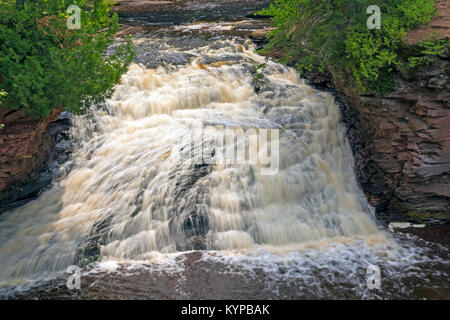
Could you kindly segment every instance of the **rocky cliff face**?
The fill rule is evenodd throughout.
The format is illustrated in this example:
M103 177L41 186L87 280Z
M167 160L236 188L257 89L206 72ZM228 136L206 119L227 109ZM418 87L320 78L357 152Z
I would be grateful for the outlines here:
M347 126L349 139L353 148L355 159L355 169L361 184L370 202L374 206L381 217L386 213L390 220L397 218L411 220L450 220L450 76L444 72L447 61L441 60L409 81L397 76L395 91L382 96L370 95L359 95L352 81L335 70L331 70L335 87L347 103L343 108L344 120Z
M68 158L60 155L70 151L70 145L65 142L69 137L65 133L70 125L68 117L60 116L62 110L56 109L48 117L38 120L34 120L24 115L22 111L15 111L5 108L0 108L0 122L6 126L0 132L0 213L13 207L17 206L35 196L40 190L51 182L52 178L51 169L48 164L50 160L62 163ZM62 142L67 144L67 150L61 147Z
M6 187L14 183L24 183L30 179L30 175L44 160L48 156L50 149L50 136L45 134L47 124L57 119L57 113L54 113L48 117L42 120L32 120L24 116L23 111L13 111L5 108L0 110L0 122L5 124L5 128L0 133L0 191L4 191Z

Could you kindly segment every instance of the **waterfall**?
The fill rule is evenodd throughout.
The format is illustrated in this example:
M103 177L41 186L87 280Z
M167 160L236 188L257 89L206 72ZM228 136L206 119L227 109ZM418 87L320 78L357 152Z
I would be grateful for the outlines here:
M117 86L114 95L105 105L94 107L88 115L75 117L71 135L78 146L70 162L61 169L62 175L37 200L0 216L0 281L4 284L19 279L60 271L73 264L83 265L92 260L104 261L129 259L144 260L154 252L170 253L194 250L252 250L263 247L276 249L305 244L321 246L321 241L337 239L362 239L380 235L370 209L357 184L352 166L352 156L340 118L339 108L330 94L315 90L303 82L294 70L263 58L255 53L250 43L231 40L216 40L207 45L183 51L158 44L163 62L158 68L146 67L144 63L133 64ZM207 161L195 155L228 154L231 145L217 144L227 132L266 132L276 132L269 141L278 146L276 171L264 174L265 163ZM237 133L231 141L232 149L249 146L249 139ZM200 143L195 143L197 133L201 135ZM263 151L251 148L248 154Z

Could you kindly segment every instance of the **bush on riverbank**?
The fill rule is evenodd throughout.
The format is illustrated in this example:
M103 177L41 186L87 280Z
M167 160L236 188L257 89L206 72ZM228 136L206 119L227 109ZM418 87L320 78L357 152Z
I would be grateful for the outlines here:
M433 60L433 56L443 54L448 48L448 41L429 40L412 49L403 43L406 32L414 27L427 24L436 13L434 0L385 0L381 1L363 0L275 0L271 6L259 14L272 16L273 25L278 28L269 35L270 42L263 52L267 54L282 52L281 62L296 65L299 72L315 70L323 73L329 64L351 75L356 81L362 93L368 90L383 92L392 89L393 83L390 77L393 69L412 71ZM381 29L369 30L366 24L369 15L365 12L369 6L376 4L381 8Z
M114 40L114 35L118 29L118 18L116 14L110 15L112 4L109 0L57 0L24 1L24 6L16 5L16 0L0 0L0 89L9 93L3 100L2 105L14 110L24 110L27 115L36 118L48 116L55 107L63 107L75 113L83 113L91 104L102 102L112 94L113 86L119 82L121 74L125 72L133 57L133 49L130 41L117 49L113 55L105 57L103 52ZM66 9L71 5L77 5L81 10L80 29L68 29L66 22L69 16Z

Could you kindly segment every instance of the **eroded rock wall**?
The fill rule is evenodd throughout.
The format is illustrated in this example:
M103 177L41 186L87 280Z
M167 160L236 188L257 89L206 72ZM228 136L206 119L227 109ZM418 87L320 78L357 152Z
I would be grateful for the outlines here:
M70 120L70 113L66 112L61 113L62 109L56 108L48 117L38 120L34 120L24 115L23 111L15 111L5 108L0 108L0 123L4 123L4 128L0 132L0 213L17 206L31 199L39 193L41 189L50 183L58 167L68 159L71 151L68 132L71 125Z
M46 128L48 123L57 119L58 113L54 112L47 118L40 120L33 120L25 116L23 111L13 111L3 107L0 111L0 122L5 125L4 129L0 131L0 192L4 191L7 187L16 183L21 184L25 183L30 180L30 177L37 167L41 165L48 155L50 151L50 137L46 132Z
M343 112L355 158L355 170L362 186L370 202L380 214L386 213L390 220L400 218L412 220L445 220L450 218L450 77L445 71L446 61L440 60L410 80L406 80L398 75L395 81L395 91L385 95L359 95L353 82L335 70L330 70L333 75L335 88L344 96L350 110Z

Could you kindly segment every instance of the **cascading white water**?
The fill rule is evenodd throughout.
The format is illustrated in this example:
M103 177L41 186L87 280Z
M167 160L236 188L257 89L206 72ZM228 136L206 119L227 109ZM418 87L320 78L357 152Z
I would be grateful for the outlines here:
M61 270L75 263L83 263L92 255L102 261L129 259L144 260L155 251L166 253L196 249L213 250L252 249L257 247L284 248L307 243L312 246L322 240L383 237L378 230L366 202L357 185L352 167L352 157L339 116L339 110L330 94L317 91L302 82L294 70L264 59L247 47L230 40L220 40L211 45L190 50L190 63L183 65L166 65L152 70L137 64L132 65L106 106L95 108L90 115L75 118L71 134L79 146L72 159L62 170L66 173L36 200L0 217L0 280L3 285ZM279 129L279 169L275 175L261 175L261 165L198 164L190 157L191 133L198 127L202 128L207 146L227 128ZM265 84L257 94L251 84L258 72L264 75ZM256 71L256 66L265 63L264 71ZM167 49L167 54L176 53L173 49Z

